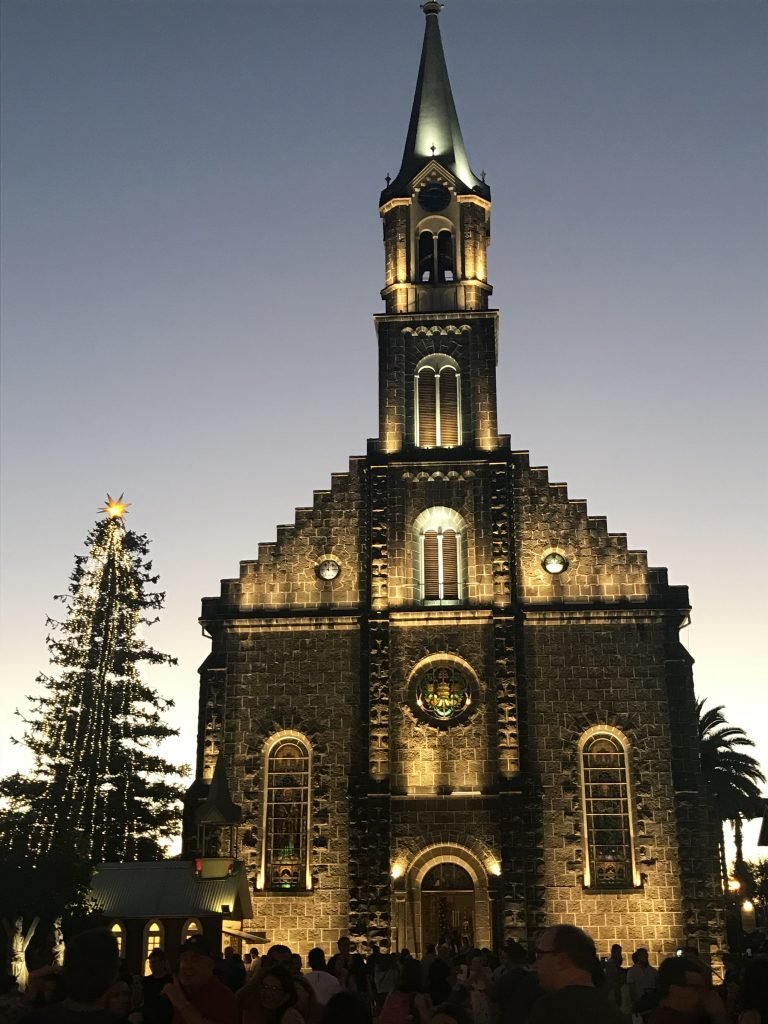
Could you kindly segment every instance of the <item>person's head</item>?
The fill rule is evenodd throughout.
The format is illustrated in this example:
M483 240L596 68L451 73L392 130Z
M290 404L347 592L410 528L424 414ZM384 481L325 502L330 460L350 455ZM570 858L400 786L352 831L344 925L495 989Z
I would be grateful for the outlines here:
M471 1019L468 1013L462 1006L455 1002L450 1001L440 1005L434 1009L430 1024L471 1024Z
M178 977L181 984L185 987L194 990L203 986L212 978L214 971L214 954L204 937L200 935L193 935L184 942L179 950L178 971Z
M522 966L528 964L528 955L524 946L520 943L514 940L510 940L504 948L503 953L509 966Z
M302 972L303 964L301 955L297 953L292 953L289 962L288 966L291 973L297 976L301 976Z
M768 959L757 959L747 967L739 994L739 1006L741 1011L752 1010L757 1010L764 1014L768 1011Z
M450 947L446 944L440 944L438 948L437 952L440 959L446 962L450 962L452 958L451 955L451 951Z
M619 944L612 944L610 954L610 959L616 963L620 965L623 961L623 955L622 946Z
M155 948L148 954L148 963L152 977L162 977L169 974L169 966L165 952L159 948Z
M346 1024L372 1024L371 1012L367 1005L353 993L347 992L338 992L331 997L326 1004L320 1019L320 1024L337 1024L342 1021Z
M230 946L228 946L224 949L223 954L224 960L227 961L232 959L234 953L234 949Z
M670 957L663 961L659 968L657 983L662 1002L686 1013L693 1013L699 1008L702 995L709 986L706 970L701 963L686 957Z
M649 956L647 948L643 947L639 947L632 955L633 963L641 967L646 967L649 963Z
M71 937L66 946L63 970L63 978L67 994L73 1001L85 1004L103 1005L107 991L117 978L119 967L118 945L114 935L105 929L91 929Z
M403 991L410 992L416 992L420 990L421 986L421 964L412 957L402 963L398 988Z
M326 969L326 958L323 949L316 947L309 951L307 959L310 970L321 971Z
M306 1022L316 1019L319 1004L315 990L310 983L305 980L301 975L293 977L297 997L296 1006L297 1009Z
M118 979L108 990L106 996L106 1009L117 1017L122 1018L127 1017L131 1009L132 999L132 995L130 986L126 980Z
M266 955L268 965L271 966L289 967L292 954L288 946L281 944L276 944L270 947Z
M344 956L348 955L351 951L351 940L346 936L341 936L337 942L337 947L340 954Z
M257 947L251 947L249 952L251 957L252 962L256 963L259 959L259 951Z
M256 984L256 998L261 1009L269 1015L276 1014L285 1007L295 1005L297 1001L297 993L295 979L284 967L272 967L261 973Z
M436 951L436 948L434 944L428 944L426 948L426 954L429 955L435 955Z
M536 970L541 985L546 989L556 990L570 984L591 985L594 967L598 963L594 941L581 929L573 925L563 924L548 928L539 939L536 950Z

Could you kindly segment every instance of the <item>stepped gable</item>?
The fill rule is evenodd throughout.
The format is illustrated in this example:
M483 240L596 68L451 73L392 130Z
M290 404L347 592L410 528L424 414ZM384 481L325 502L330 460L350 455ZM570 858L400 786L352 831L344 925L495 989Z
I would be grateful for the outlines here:
M669 587L666 568L648 567L646 551L628 549L626 534L609 532L605 516L589 516L585 499L569 499L566 484L549 481L547 467L530 467L529 452L512 453L515 474L514 501L516 524L517 563L519 567L518 598L521 603L534 605L569 604L642 604L689 609L687 587ZM549 575L542 566L542 556L551 551L557 551L568 559L568 570L561 575Z
M361 601L360 552L363 548L361 516L364 458L352 457L349 472L332 474L330 490L315 490L312 506L296 508L294 524L278 525L276 542L260 543L258 559L241 561L239 578L222 580L221 598L205 598L203 615L266 613L288 610L309 610L320 607L349 608L358 606ZM317 577L316 565L323 556L331 556L341 564L341 571L331 590Z

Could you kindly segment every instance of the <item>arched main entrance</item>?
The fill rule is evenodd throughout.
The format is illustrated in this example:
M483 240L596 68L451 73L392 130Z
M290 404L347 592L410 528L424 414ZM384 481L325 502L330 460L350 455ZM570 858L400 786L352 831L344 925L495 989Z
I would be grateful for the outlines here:
M421 915L422 947L426 948L429 943L449 945L456 953L465 945L474 946L475 890L473 880L465 868L455 863L444 862L430 869L421 883Z
M467 848L451 844L435 844L418 853L394 884L394 925L398 948L407 948L418 957L423 956L427 945L444 940L455 941L457 931L459 946L464 935L474 947L492 947L491 913L488 877L482 861Z

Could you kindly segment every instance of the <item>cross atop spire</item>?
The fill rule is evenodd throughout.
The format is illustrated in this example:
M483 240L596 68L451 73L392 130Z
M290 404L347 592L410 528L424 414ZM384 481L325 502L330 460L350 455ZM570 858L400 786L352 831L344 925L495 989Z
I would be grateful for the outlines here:
M427 0L422 5L426 20L424 39L417 82L401 168L391 185L382 194L382 203L395 196L404 194L409 183L430 160L435 159L457 178L459 189L475 193L485 198L490 198L490 189L470 168L456 111L446 64L439 25L439 13L443 5L437 0Z

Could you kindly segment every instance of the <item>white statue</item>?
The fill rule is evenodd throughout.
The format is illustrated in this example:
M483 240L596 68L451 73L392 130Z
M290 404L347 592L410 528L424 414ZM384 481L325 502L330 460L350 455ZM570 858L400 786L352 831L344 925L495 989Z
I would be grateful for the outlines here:
M53 965L61 967L64 961L65 945L62 927L62 919L60 916L55 919L53 927L52 956L52 961Z
M24 992L27 986L28 974L26 962L26 952L39 922L39 917L35 917L26 935L24 934L23 919L20 915L15 921L13 929L11 929L6 919L3 923L9 938L9 972L16 980L19 992Z

